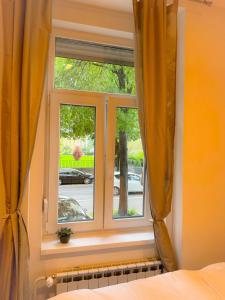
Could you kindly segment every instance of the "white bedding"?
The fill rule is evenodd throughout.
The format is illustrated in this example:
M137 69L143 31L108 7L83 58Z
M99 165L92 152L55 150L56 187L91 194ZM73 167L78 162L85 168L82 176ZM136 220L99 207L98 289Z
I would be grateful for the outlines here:
M101 288L94 290L81 290L64 293L50 299L53 300L128 300L159 300L163 299L170 300L184 300L188 299L197 300L210 300L225 299L225 263L221 263L217 264L211 265L198 271L192 271L180 270L178 271L144 279L141 279L130 282L108 287Z

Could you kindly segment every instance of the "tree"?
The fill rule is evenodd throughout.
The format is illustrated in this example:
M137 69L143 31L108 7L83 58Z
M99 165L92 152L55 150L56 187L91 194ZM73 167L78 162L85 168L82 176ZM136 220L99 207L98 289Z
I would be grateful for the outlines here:
M57 88L71 89L104 92L116 93L135 94L135 76L133 67L108 64L104 63L84 61L74 59L66 58L56 57L55 64L55 78L54 83Z
M104 92L131 94L135 94L135 80L133 67L94 62L82 61L74 59L64 58L56 58L55 71L55 86L59 88L86 90ZM136 109L130 108L117 108L116 118L117 122L115 142L115 164L117 169L120 170L120 189L119 216L126 216L128 208L128 177L127 179L128 167L127 142L130 140L135 140L140 137L139 133L138 118ZM88 136L94 140L95 124L95 109L92 107L87 107L67 105L61 105L61 136L68 138L80 138Z
M117 119L116 138L116 157L118 161L118 164L120 172L120 191L119 212L118 210L119 216L126 216L128 211L128 159L127 142L130 140L137 140L140 136L138 122L138 115L136 109L132 108L117 108L116 121Z

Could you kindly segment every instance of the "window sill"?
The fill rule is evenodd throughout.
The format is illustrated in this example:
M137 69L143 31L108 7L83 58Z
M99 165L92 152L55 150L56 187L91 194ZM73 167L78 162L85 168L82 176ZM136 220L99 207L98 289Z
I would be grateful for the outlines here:
M43 239L41 247L41 255L44 256L74 253L79 252L92 251L96 251L108 249L119 249L129 247L150 246L154 244L154 234L151 229L147 228L148 229L132 230L114 230L102 231L83 233L76 233L76 235L71 237L69 244L62 244L57 240L55 235L47 236Z

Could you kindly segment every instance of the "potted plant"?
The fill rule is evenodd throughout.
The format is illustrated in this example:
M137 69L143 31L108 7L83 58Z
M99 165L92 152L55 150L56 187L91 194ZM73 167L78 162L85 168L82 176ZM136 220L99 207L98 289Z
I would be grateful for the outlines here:
M68 243L70 239L71 234L73 234L72 230L70 228L66 227L63 227L61 228L56 232L58 237L59 238L61 243Z

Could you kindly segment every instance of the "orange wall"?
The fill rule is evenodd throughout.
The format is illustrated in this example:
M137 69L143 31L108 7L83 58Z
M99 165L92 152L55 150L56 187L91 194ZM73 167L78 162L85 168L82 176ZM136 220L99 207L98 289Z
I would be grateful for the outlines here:
M185 82L184 113L184 134L183 157L183 205L182 266L197 268L209 263L225 260L225 1L214 1L211 7L187 1L181 1L181 5L186 8L185 48Z

